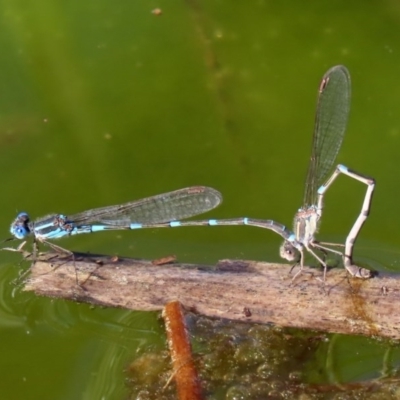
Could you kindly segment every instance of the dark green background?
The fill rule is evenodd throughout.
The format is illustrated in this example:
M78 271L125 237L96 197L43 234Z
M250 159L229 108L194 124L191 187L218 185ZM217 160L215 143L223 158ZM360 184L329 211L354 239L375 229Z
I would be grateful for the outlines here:
M352 76L352 106L347 135L337 161L377 179L372 212L356 245L356 259L378 269L399 270L400 216L398 212L400 129L399 107L400 5L397 1L231 1L227 0L149 1L39 1L1 0L0 5L0 167L2 178L0 225L4 239L9 236L8 227L17 211L28 211L34 219L54 211L69 214L96 207L120 203L192 185L212 185L224 194L224 204L208 216L271 218L289 225L301 201L311 145L317 90L322 74L334 64L346 64ZM0 349L1 399L123 399L123 368L139 352L164 346L163 328L154 314L108 310L44 299L23 292L12 283L22 268L19 255L3 252L1 258ZM278 261L279 237L267 230L245 227L202 228L87 234L56 243L69 249L155 259L173 253L182 261L210 263L224 257ZM341 176L328 193L319 239L343 242L361 207L366 186ZM351 342L357 356L349 372L338 350L335 375L344 381L379 376L380 358L372 365L363 359L364 339L343 338ZM156 6L163 10L161 17L150 13ZM324 357L318 356L315 363L324 368Z

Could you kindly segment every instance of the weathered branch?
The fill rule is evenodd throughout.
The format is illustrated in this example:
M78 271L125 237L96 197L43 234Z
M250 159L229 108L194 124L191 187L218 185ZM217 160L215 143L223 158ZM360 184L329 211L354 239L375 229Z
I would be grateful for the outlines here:
M320 279L322 272L308 267L292 284L291 266L252 261L226 260L220 261L215 267L183 264L154 265L151 261L82 255L75 255L75 261L52 254L45 254L32 266L30 279L26 283L25 288L39 295L62 298L114 307L121 307L136 310L161 310L169 301L178 300L187 307L207 316L262 323L272 322L278 325L304 328L349 334L369 335L400 339L400 296L399 275L380 274L372 279L364 280L348 277L344 269L333 269L328 272L325 285Z

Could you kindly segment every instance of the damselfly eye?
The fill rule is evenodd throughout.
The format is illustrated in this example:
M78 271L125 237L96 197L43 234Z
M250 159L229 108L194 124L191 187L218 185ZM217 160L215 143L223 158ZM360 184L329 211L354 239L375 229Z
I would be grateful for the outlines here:
M29 217L27 213L26 212L22 212L18 214L17 219L18 220L22 222L29 222Z
M24 239L27 235L28 233L25 227L17 226L12 229L11 232L17 239Z
M298 257L299 254L298 251L290 242L286 241L281 245L280 250L280 256L285 259L289 261L295 261Z

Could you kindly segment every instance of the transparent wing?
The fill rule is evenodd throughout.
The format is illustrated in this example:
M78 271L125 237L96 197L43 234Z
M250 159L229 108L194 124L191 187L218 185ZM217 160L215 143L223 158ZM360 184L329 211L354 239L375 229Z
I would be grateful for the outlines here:
M105 207L90 210L70 216L68 219L76 224L92 224L96 222L109 225L124 226L133 223L139 223L148 224L165 222L188 218L208 211L218 206L222 202L222 197L221 193L212 188L200 186L195 186L174 191L119 205Z
M346 67L340 65L331 68L327 71L322 80L320 85L316 113L311 158L306 180L304 199L303 205L308 206L315 204L317 195L318 188L323 184L335 161L343 140L344 135L347 125L350 108L351 86L350 75Z

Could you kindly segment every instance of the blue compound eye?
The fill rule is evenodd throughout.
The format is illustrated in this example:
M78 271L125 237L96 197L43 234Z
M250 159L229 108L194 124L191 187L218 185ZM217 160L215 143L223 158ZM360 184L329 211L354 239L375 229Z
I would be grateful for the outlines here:
M26 228L21 226L17 226L12 229L11 232L17 239L24 239L28 234L28 232Z
M29 222L29 217L27 213L26 212L22 212L18 214L16 220L22 222Z
M27 213L23 212L22 212L17 215L17 217L13 222L10 227L10 231L13 236L18 239L24 239L30 233L29 222L29 217Z

